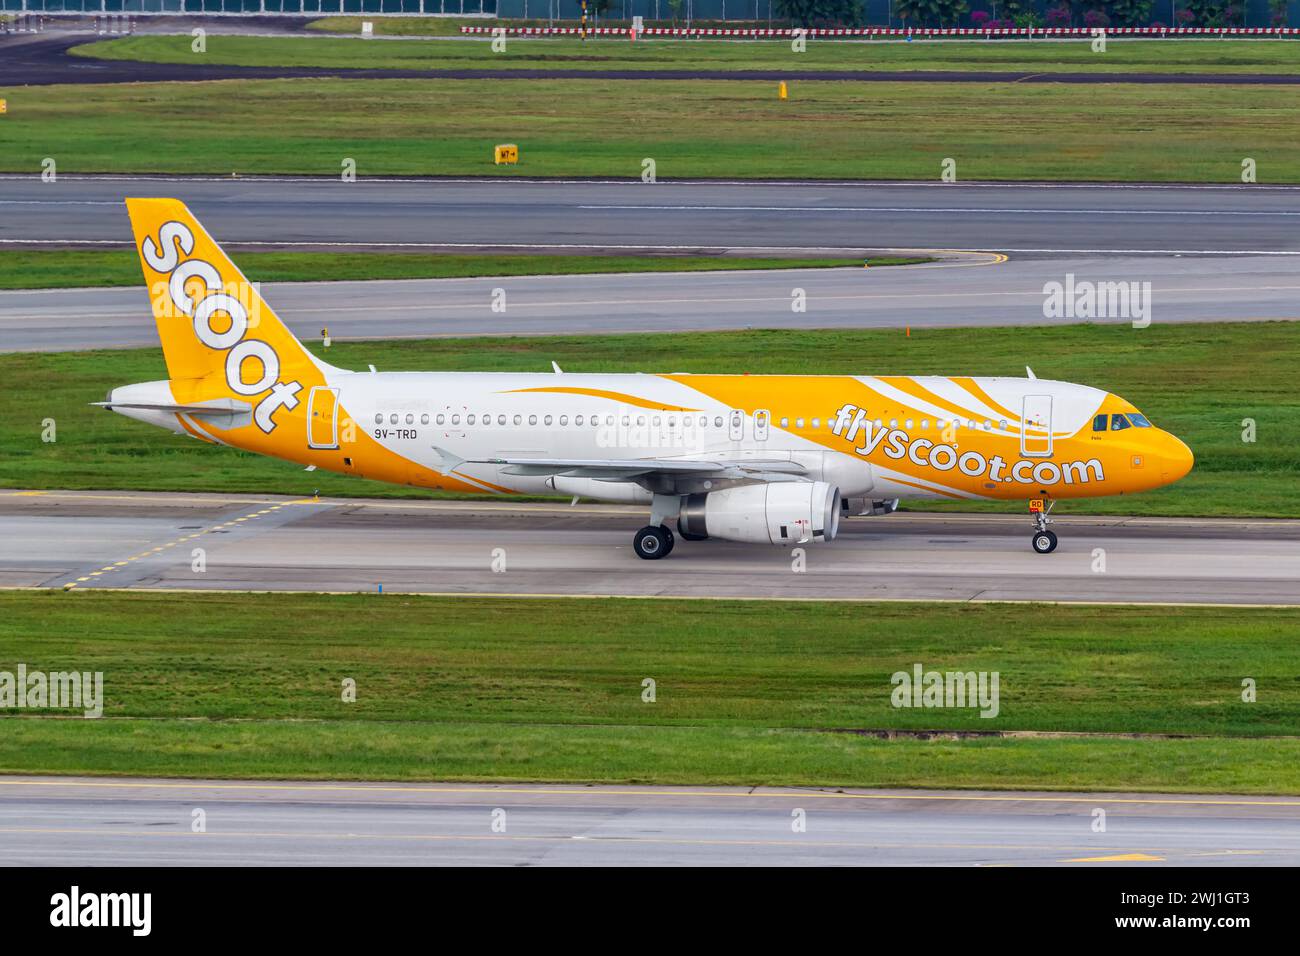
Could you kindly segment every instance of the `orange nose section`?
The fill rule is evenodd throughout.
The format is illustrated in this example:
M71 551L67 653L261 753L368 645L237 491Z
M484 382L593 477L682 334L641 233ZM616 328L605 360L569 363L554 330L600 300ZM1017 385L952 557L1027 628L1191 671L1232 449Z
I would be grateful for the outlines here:
M1171 483L1184 477L1189 473L1194 463L1194 455L1188 446L1175 436L1165 433L1167 441L1162 449L1160 457L1161 465L1161 477L1164 482Z

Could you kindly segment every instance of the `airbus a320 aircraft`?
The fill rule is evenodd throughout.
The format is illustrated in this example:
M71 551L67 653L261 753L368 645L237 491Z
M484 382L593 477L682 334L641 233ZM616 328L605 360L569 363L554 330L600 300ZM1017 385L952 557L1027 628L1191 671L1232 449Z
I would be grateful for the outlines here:
M136 244L150 293L170 380L115 387L102 405L124 415L198 438L345 474L432 489L479 493L559 494L649 506L651 521L634 536L634 551L643 559L663 558L674 549L673 518L681 537L786 546L834 539L842 515L876 515L894 511L900 498L1031 500L1034 551L1049 554L1058 544L1047 517L1054 500L1124 494L1164 486L1189 473L1194 457L1183 441L1151 424L1129 401L1093 387L1032 378L640 374L467 373L355 372L333 367L305 350L182 203L175 199L126 199Z

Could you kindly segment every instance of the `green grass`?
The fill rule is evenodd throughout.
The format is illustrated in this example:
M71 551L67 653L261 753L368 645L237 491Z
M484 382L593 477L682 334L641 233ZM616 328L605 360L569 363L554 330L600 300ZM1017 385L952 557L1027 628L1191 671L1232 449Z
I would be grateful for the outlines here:
M419 16L405 17L368 17L373 26L373 32L380 36L449 37L462 35L459 28L463 25L483 27L541 27L550 25L549 21L541 19L501 18L486 20L481 17L474 18L430 17ZM322 33L360 35L362 22L368 18L360 16L335 16L312 20L305 26L308 30ZM735 22L696 19L692 25L702 28L735 27ZM646 27L669 27L675 25L669 20L656 21L648 18L643 22ZM575 20L556 25L576 26ZM627 21L619 21L613 25L626 26Z
M482 18L420 17L387 17L335 16L312 20L305 25L307 30L323 33L360 35L363 20L370 20L375 35L390 36L460 36L460 26L465 25L479 25L544 26L547 21L518 19L486 21Z
M884 786L951 786L1300 792L1300 740L1251 738L1298 733L1300 715L1300 612L1284 610L964 606L605 600L537 601L358 596L0 593L0 668L104 671L105 717L100 722L3 715L0 771L210 776L385 778ZM920 662L928 669L999 672L1000 714L983 720L971 709L895 709L890 704L890 675ZM1052 739L884 740L843 732L864 729L1204 735L1197 740ZM1240 701L1242 678L1257 680L1259 702ZM339 699L344 678L356 681L356 703ZM656 680L656 702L642 702L642 680ZM288 622L329 621L319 628Z
M816 732L717 728L569 727L561 732L528 725L434 724L307 724L295 721L222 724L196 722L42 721L15 720L0 741L0 768L23 773L253 778L635 783L846 787L850 786L1046 790L1092 790L1300 794L1300 747L1293 740L1063 740L1059 739L881 740Z
M91 43L72 50L75 55L107 59L264 66L316 66L336 68L636 70L681 69L797 71L806 70L894 71L899 70L943 70L1072 72L1195 72L1239 74L1300 72L1300 43L1283 41L1209 41L1109 40L1106 53L1093 53L1090 40L1045 43L987 42L853 42L809 40L806 53L794 54L789 41L649 40L633 44L626 40L508 39L505 52L494 53L489 43L458 40L389 40L369 42L353 38L209 36L205 54L193 53L189 36L140 36ZM397 26L380 19L377 25L392 30Z
M340 367L364 369L369 362L384 370L546 371L554 359L568 372L697 372L1021 375L1028 355L1040 376L1095 385L1129 398L1157 424L1187 440L1198 459L1191 476L1169 487L1134 496L1070 501L1068 514L1300 516L1300 393L1295 386L1295 360L1300 351L1300 323L1282 322L1160 325L1141 330L1119 325L980 329L914 330L910 338L895 330L784 331L453 339L334 343L327 358ZM0 486L15 488L116 488L304 494L318 488L326 495L429 496L433 493L318 472L307 474L296 465L203 444L89 406L114 386L167 377L160 349L0 355L0 448ZM925 502L924 509L1021 510L1019 505ZM1242 420L1256 419L1257 442L1242 443ZM45 418L57 420L57 443L40 440Z
M239 254L240 265L263 282L473 277L638 272L670 272L715 270L862 267L862 259L826 258L731 258L688 256L596 256L486 255L379 253L341 254L333 253L247 252ZM92 286L102 287L139 285L143 282L138 256L133 250L46 250L38 251L0 251L0 289L29 289ZM928 258L879 257L868 260L872 267L930 262Z
M1283 610L1145 609L1141 607L1052 607L793 604L750 602L571 600L551 614L552 601L360 596L0 592L0 667L104 672L104 722L48 721L10 710L0 737L0 770L16 773L99 773L217 777L590 780L603 782L825 784L829 786L1012 787L1300 792L1300 741L1254 738L1295 735L1300 724L1300 612ZM1001 714L990 720L969 709L895 709L890 675L919 663L933 670L998 671ZM864 730L1046 732L1205 736L1199 740L1082 740L1076 739L882 740L846 732ZM1249 675L1261 690L1256 705L1240 701L1240 684ZM282 628L283 620L330 619L330 628ZM356 680L356 704L341 702L342 679ZM654 704L641 701L644 678L655 679Z
M355 159L359 176L402 175L587 176L639 177L644 157L655 158L660 179L717 176L938 180L944 158L954 158L961 180L1091 180L1239 182L1243 157L1256 159L1261 182L1300 182L1300 99L1293 88L1176 85L1167 87L799 82L784 103L767 82L469 80L281 80L162 84L26 87L0 92L9 98L0 171L35 172L46 157L55 158L60 172L289 173L339 177L343 159ZM504 142L520 144L519 166L493 166L492 146ZM213 130L238 130L214 148Z

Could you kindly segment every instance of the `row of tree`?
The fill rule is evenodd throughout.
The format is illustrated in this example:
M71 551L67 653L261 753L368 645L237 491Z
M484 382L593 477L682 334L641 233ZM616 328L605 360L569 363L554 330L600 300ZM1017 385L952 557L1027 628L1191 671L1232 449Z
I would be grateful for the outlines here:
M1062 0L1040 15L1033 0L976 0L992 9L970 12L969 0L894 0L893 13L907 25L919 27L996 26L1086 26L1090 27L1143 26L1151 23L1153 0ZM861 24L863 17L863 0L777 0L777 8L782 15L802 26L840 25L851 26ZM1212 27L1242 25L1244 16L1244 0L1176 0L1175 23L1159 25ZM1273 25L1286 25L1287 0L1269 0Z

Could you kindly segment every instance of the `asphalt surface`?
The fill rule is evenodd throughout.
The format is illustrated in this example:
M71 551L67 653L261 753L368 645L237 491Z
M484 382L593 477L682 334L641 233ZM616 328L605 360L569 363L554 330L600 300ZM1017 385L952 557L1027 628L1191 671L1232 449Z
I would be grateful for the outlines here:
M1016 259L974 255L939 263L902 267L785 270L358 282L268 283L262 287L268 302L303 341L318 341L321 328L327 326L335 340L513 334L527 335L694 331L757 328L912 328L1051 325L1082 321L1070 316L1044 317L1044 285L1075 275L1078 281L1150 282L1150 318L1155 323L1300 319L1300 257L1234 257L1214 260L1212 272L1202 258L1147 257ZM158 336L143 284L125 288L0 292L0 351L41 351L158 346ZM804 289L806 312L792 311L792 291ZM492 311L496 289L505 290L505 312ZM1050 355L1033 360L1040 373L1051 367ZM1132 320L1118 315L1107 320L1128 325Z
M177 82L225 79L258 79L332 77L363 79L570 79L636 81L655 80L698 80L743 81L802 80L881 82L1108 84L1300 85L1300 75L1134 72L948 71L820 70L786 69L775 70L675 69L604 70L600 69L400 69L224 66L204 64L168 64L94 59L70 56L68 48L106 38L91 34L59 35L0 35L0 86L141 82Z
M679 542L670 557L650 563L632 554L632 536L648 519L647 509L615 506L487 502L284 499L267 496L110 492L6 492L0 492L0 587L325 591L411 593L992 601L1037 601L1300 605L1300 521L1060 517L1055 526L1062 543L1051 556L1032 553L1028 516L907 514L845 520L835 542L806 548L806 571L795 573L788 550L718 542ZM203 547L207 569L194 572L191 552ZM495 549L505 549L506 572L492 571ZM1096 572L1096 549L1104 549L1105 571Z
M1300 800L1286 797L734 788L217 781L0 777L0 866L337 865L512 865L517 866L652 865L1115 865L1300 865ZM195 809L203 809L206 832L191 832ZM1093 832L1094 810L1105 810L1106 832ZM796 833L791 825L801 809L807 829Z
M60 175L55 183L43 183L37 175L0 175L0 243L35 246L84 243L130 245L132 236L122 200L129 195L181 198L221 243L308 249L430 250L481 247L589 251L629 249L689 253L697 250L954 249L1042 255L1300 254L1300 187L913 183L662 182L368 179L362 162L357 182L302 178L88 177Z

